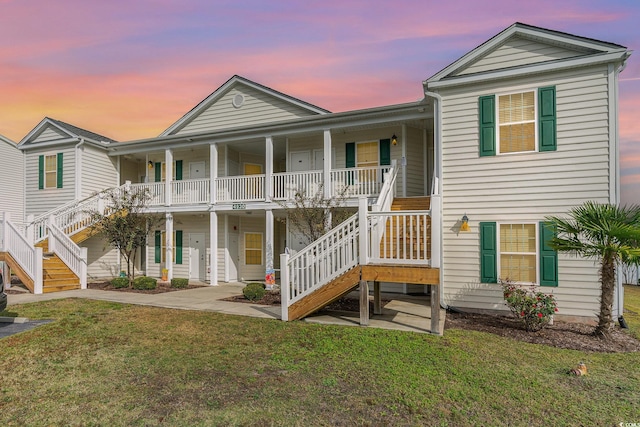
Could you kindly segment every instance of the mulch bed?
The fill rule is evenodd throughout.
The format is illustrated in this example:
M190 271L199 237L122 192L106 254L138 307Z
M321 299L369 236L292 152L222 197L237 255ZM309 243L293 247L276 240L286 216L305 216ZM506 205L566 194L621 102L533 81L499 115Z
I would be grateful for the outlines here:
M616 326L609 341L593 336L594 326L577 323L557 322L537 332L527 332L519 321L512 317L470 313L447 312L445 329L459 329L481 331L530 343L547 345L559 348L578 350L582 351L615 353L640 351L640 342L624 330Z
M88 289L103 290L125 292L148 294L158 294L168 292L172 292L203 287L205 285L198 285L190 284L186 287L182 288L172 288L169 282L162 282L158 281L156 289L146 290L138 290L130 288L114 288L109 281L103 282L96 282L88 283L87 287Z

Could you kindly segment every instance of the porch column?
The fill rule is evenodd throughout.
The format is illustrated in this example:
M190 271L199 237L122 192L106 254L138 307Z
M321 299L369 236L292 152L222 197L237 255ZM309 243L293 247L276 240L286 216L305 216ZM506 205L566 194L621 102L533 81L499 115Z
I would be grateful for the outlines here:
M332 167L331 160L332 159L331 152L332 141L331 136L331 130L324 130L324 146L323 144L324 152L323 173L323 177L324 197L328 200L332 194L331 175L331 171Z
M171 149L166 149L165 152L165 206L171 206L172 202L171 201L172 191L173 169L173 153Z
M218 250L218 217L217 212L213 211L210 214L210 285L218 285L218 262L217 258Z
M273 158L273 140L271 136L265 137L265 186L264 188L265 194L264 194L266 202L270 202L273 196L272 192Z
M406 197L407 175L407 165L408 161L407 156L407 128L406 124L402 124L401 137L402 159L401 163L402 167L402 197Z
M269 209L265 211L266 226L265 229L265 239L266 243L265 252L265 280L267 289L272 290L275 283L274 256L274 218L272 210Z
M173 215L170 213L166 213L165 224L165 267L168 271L168 278L170 281L173 277L173 231L174 227L173 220Z
M217 198L217 185L216 181L218 176L218 143L211 143L210 146L210 204L212 205L216 204Z

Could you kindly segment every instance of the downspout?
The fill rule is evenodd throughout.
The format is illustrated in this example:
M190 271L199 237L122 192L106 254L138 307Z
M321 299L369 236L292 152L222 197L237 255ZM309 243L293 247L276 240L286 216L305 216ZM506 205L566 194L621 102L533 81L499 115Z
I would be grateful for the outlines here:
M615 193L613 196L616 205L620 203L620 183L621 185L620 172L619 143L619 128L618 117L619 109L618 100L619 96L618 83L618 76L627 66L626 60L614 71L613 80L614 86L612 89L613 102L611 102L615 109L613 116L615 120L613 134L614 151L613 155L614 159L615 175ZM624 289L622 285L622 278L620 274L616 274L617 297L618 321L621 328L628 329L628 326L623 316L624 310Z
M434 160L433 169L434 171L433 178L437 180L437 187L434 187L434 192L442 197L442 181L441 177L442 173L442 123L442 97L438 93L429 91L426 82L424 84L424 93L426 97L430 97L434 99L434 147L433 154ZM441 213L439 226L440 240L440 269L439 273L440 291L440 306L445 309L448 309L448 305L446 304L444 299L443 248L442 229L443 231L443 217Z
M74 149L76 169L74 174L75 180L74 185L75 183L75 199L78 201L82 199L82 159L80 147L85 143L85 139L81 137L79 143L75 145Z

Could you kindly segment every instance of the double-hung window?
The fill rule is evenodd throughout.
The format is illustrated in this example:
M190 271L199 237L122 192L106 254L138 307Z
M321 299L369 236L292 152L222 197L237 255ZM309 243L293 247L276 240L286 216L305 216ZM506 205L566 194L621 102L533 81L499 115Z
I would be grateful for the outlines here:
M503 154L542 151L556 151L556 88L553 86L495 95L488 95L479 97L478 111L479 123L479 153L481 157L492 156Z
M171 245L172 251L172 262L175 264L182 264L183 254L183 230L175 230L172 235L172 241ZM166 264L166 235L165 231L156 230L155 233L155 263L159 263Z
M245 265L261 265L263 257L263 237L262 233L254 233L247 232L245 235Z
M555 231L547 224L543 222L535 223L512 223L480 222L480 273L482 283L497 283L498 279L508 279L517 283L531 283L546 286L558 286L557 252L550 247L549 242L555 235Z
M63 153L58 153L56 154L40 155L38 159L38 189L43 190L41 189L62 188L63 186Z

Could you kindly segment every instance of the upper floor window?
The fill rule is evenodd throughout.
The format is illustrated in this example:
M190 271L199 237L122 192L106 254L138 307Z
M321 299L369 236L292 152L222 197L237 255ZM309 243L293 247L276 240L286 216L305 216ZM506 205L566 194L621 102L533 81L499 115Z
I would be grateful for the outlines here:
M38 189L63 188L63 153L56 153L58 154L44 155L40 155L38 159Z
M556 88L552 86L527 91L496 95L488 95L479 97L478 113L479 121L479 153L481 157L512 153L540 151L556 151Z

